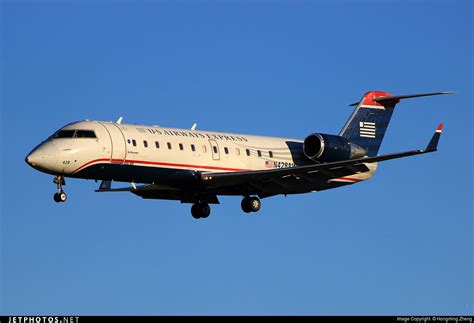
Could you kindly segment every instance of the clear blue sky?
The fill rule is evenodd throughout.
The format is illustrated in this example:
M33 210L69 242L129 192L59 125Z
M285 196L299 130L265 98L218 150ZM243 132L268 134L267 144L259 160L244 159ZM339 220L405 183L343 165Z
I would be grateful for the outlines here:
M399 1L186 1L172 2L90 1L50 2L2 1L1 88L2 185L1 204L1 314L309 314L322 315L375 314L473 314L473 194L472 1ZM351 113L349 105L370 89L400 94L453 90L456 95L408 100L398 106L380 152L385 153L424 148L439 121L446 124L437 153L381 163L373 180L339 189L303 195L264 199L259 214L243 215L239 197L224 197L207 220L193 220L189 205L170 201L143 200L129 193L99 194L93 191L98 185L92 181L69 179L65 187L70 199L60 206L51 200L55 189L51 176L33 170L23 161L26 154L38 143L66 123L83 119L114 120L123 115L125 122L188 128L196 121L200 129L302 138L312 132L337 133Z

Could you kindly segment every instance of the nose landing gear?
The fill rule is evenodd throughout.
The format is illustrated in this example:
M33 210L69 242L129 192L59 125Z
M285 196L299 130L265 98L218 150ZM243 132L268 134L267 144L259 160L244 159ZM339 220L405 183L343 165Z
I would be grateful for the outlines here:
M58 185L57 186L58 192L54 194L53 198L55 202L64 202L67 200L67 196L65 192L63 191L62 186L66 184L63 176L55 176L53 182Z

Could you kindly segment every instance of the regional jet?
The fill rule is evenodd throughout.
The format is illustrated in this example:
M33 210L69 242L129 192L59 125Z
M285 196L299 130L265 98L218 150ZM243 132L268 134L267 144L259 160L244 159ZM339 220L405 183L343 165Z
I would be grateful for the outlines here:
M452 93L443 92L396 96L382 91L372 91L366 93L359 102L351 104L356 107L338 135L319 133L309 134L304 140L196 130L196 124L190 129L180 129L122 123L122 116L115 122L85 120L68 124L43 141L27 155L26 162L35 169L54 176L57 191L54 195L54 202L66 202L67 196L63 189L65 177L85 179L102 180L97 192L129 192L146 199L168 199L192 204L191 213L194 218L207 218L211 211L209 204L219 204L218 196L242 196L241 207L245 213L260 211L262 199L272 196L315 192L358 183L369 179L374 175L378 162L436 151L443 125L439 125L425 149L382 155L378 152L396 104L403 99ZM114 188L110 185L113 181L130 183L130 187Z

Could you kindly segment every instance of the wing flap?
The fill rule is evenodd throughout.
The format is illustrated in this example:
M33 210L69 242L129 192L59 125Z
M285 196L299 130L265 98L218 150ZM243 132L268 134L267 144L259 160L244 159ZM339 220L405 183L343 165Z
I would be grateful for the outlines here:
M143 186L139 186L133 187L134 186L119 188L106 188L98 187L100 188L94 191L96 192L125 192L138 190L142 190L152 185L141 185Z

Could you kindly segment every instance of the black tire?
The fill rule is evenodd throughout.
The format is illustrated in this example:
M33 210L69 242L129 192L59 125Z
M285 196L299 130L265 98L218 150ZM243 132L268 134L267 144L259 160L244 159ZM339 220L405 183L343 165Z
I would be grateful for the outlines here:
M211 210L210 206L206 203L194 203L191 209L191 213L193 217L193 218L197 219L202 218L206 218L210 215L211 211Z
M58 203L61 202L60 198L59 197L59 193L55 193L53 196L54 201Z
M259 198L255 196L254 196L249 199L249 207L252 212L258 212L260 210L261 206L261 202Z
M249 213L253 211L252 210L250 206L250 198L248 197L246 197L242 199L241 206L242 209L245 213Z
M201 206L197 203L195 204L193 204L191 209L191 213L193 218L197 219L201 218L200 207Z
M210 206L206 203L202 203L204 204L201 204L201 218L206 218L210 215L211 211L211 210Z

